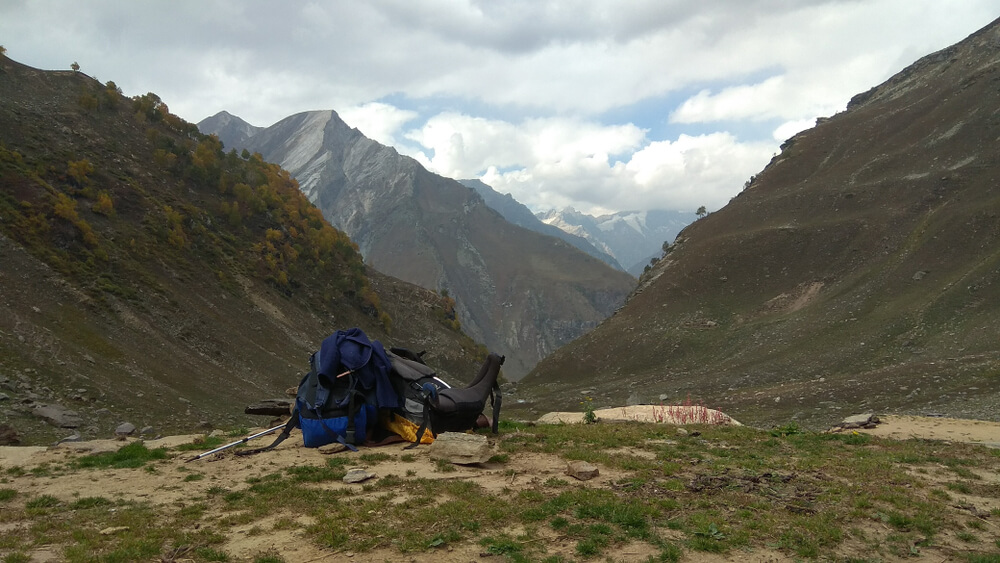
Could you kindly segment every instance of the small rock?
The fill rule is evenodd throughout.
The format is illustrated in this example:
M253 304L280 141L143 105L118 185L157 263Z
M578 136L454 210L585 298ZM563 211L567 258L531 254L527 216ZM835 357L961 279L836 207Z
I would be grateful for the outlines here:
M347 450L347 448L345 445L338 442L333 442L333 443L322 446L318 448L319 453L324 454L332 454L341 452Z
M0 393L0 401L6 401L10 399L9 395L8 395L4 393Z
M106 408L102 408L95 411L93 413L99 416L105 416L110 415L112 414L110 410Z
M343 478L343 482L350 484L362 482L376 477L376 474L361 468L351 468Z
M445 459L453 463L463 465L482 463L490 459L493 454L493 450L488 441L487 437L483 435L461 433L457 432L444 432L436 437L430 448L430 456L434 458Z
M83 357L84 360L91 364L96 364L96 360L91 356L88 354L84 354Z
M579 480L584 481L592 479L599 475L599 468L585 461L576 460L568 462L567 467L566 474Z
M676 434L680 436L684 436L688 435L688 431L684 428L679 426L676 430Z
M114 432L117 438L124 438L133 434L137 430L134 424L128 422L124 422L117 426Z
M140 434L143 435L147 435L145 436L151 435L155 433L155 429L151 426L145 426L140 430Z
M99 533L101 535L111 535L127 531L130 529L128 526L118 526L116 527L110 527L102 529Z
M226 434L223 430L217 429L212 431L212 432L207 435L211 438L213 438L224 437Z

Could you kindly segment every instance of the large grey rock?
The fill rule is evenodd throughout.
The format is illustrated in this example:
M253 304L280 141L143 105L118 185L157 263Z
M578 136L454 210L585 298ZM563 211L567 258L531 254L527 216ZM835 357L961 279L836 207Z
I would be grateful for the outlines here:
M122 438L129 436L135 433L136 429L135 425L129 422L125 422L116 427L115 432L114 432L117 437Z
M845 418L840 424L840 427L845 429L864 428L874 428L880 421L876 415L871 413L867 413L865 414L856 415Z
M43 419L50 424L57 427L66 428L76 428L82 425L82 419L77 412L69 410L62 406L56 404L36 406L32 411L32 415Z
M351 468L343 478L343 482L348 484L359 483L376 477L376 474L368 471L362 468Z
M444 432L436 437L430 448L430 457L444 459L456 464L465 465L487 462L493 455L493 449L486 436L482 435L453 432Z

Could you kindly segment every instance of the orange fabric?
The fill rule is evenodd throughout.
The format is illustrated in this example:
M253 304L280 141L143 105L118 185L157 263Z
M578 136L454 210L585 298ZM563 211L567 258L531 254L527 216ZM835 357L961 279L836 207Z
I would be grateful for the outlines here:
M416 434L419 429L419 425L402 417L395 413L384 413L381 417L383 426L390 431L398 435L408 442L416 442ZM434 437L428 428L424 433L421 439L420 443L425 444L429 444L434 441Z

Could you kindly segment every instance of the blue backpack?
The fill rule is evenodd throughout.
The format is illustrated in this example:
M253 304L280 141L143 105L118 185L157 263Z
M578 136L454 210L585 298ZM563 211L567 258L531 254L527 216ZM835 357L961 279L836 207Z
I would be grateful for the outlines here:
M400 400L389 380L390 362L380 341L371 341L361 329L353 328L345 331L338 331L324 340L319 350L310 357L310 372L304 376L299 384L294 411L283 431L271 445L248 453L255 453L272 449L286 439L295 427L301 428L305 447L313 448L336 442L356 451L355 445L363 444L368 440L376 422L379 409L393 409L400 406Z

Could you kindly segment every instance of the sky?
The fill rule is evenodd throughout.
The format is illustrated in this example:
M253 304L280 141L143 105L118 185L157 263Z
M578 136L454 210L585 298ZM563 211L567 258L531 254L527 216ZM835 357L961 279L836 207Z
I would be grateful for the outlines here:
M338 1L258 0L0 0L0 42L11 59L40 69L69 69L72 63L101 82L114 81L128 97L155 92L177 116L194 123L224 110L262 128L298 112L331 109L367 136L411 156L436 173L457 179L477 178L538 211L570 207L595 215L619 211L720 209L765 166L785 139L844 109L852 96L879 84L923 56L951 45L1000 18L1000 0L491 0L342 0Z

